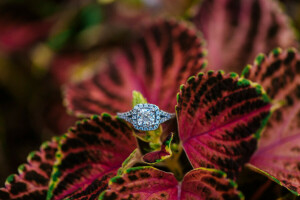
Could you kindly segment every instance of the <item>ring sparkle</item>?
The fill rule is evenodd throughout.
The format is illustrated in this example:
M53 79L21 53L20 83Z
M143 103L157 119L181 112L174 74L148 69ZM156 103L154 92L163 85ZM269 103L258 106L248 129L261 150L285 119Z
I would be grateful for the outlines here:
M135 129L145 131L156 130L159 126L162 123L176 116L175 115L175 114L170 113L160 110L159 107L153 104L137 104L133 109L127 112L121 113L117 113L118 117L125 120L129 122L133 125Z

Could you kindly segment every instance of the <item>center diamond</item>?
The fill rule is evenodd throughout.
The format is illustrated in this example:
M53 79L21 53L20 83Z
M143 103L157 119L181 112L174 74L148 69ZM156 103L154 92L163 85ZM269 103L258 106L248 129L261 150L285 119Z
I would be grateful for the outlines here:
M137 113L137 124L140 126L150 126L155 124L155 111L154 111L150 108L140 108Z

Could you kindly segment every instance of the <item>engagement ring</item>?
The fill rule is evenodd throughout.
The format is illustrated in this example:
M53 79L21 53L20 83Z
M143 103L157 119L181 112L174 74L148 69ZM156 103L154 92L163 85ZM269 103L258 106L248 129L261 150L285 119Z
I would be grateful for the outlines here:
M159 107L153 104L137 104L133 109L127 112L121 113L117 113L118 117L125 120L129 122L133 125L135 129L145 131L156 130L159 126L162 123L176 116L175 115L175 114L170 113L160 110Z

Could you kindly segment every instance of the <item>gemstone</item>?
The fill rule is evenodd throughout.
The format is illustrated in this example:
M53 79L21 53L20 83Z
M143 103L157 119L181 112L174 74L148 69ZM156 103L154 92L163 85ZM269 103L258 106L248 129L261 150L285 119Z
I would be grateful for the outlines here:
M157 106L153 104L138 104L134 106L133 110L129 111L125 113L118 113L118 116L123 119L124 119L132 124L137 130L148 131L157 129L159 126L159 124L164 122L171 118L171 117L175 115L159 110L158 106Z
M150 108L140 108L137 112L137 124L140 126L150 126L154 125L156 121L155 116L156 118L155 112L156 111L154 111Z

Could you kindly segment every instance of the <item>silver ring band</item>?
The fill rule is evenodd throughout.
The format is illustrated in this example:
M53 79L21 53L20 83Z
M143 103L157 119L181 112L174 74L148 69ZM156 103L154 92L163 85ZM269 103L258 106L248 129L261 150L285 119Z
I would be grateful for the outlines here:
M118 117L125 120L133 125L135 129L145 131L156 130L159 126L162 123L176 116L175 115L175 114L170 113L160 110L157 105L151 104L137 104L133 109L127 112L121 113L117 113Z

